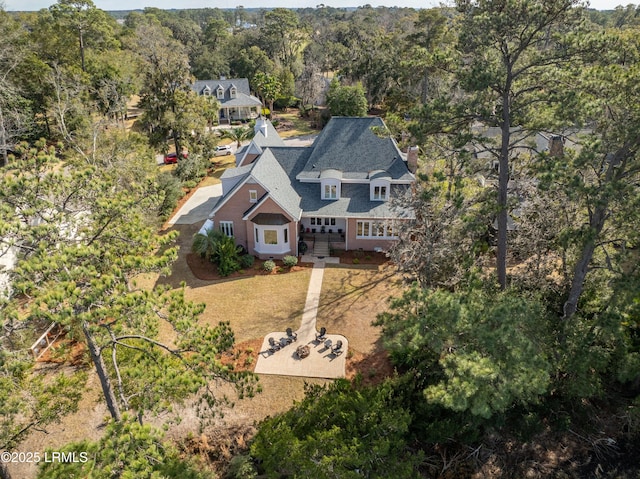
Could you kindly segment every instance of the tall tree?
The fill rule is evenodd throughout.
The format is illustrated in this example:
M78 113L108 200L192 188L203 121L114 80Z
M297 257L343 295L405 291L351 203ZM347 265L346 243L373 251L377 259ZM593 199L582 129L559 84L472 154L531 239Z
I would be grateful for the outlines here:
M266 74L272 72L275 68L275 64L260 47L253 45L245 48L241 48L230 60L230 65L231 71L234 76L252 79L259 72Z
M273 102L281 95L282 89L282 85L277 76L258 71L254 76L252 80L252 86L263 100L263 104L268 103L272 116L273 114Z
M7 164L9 150L13 148L15 143L26 131L30 120L26 113L29 109L27 101L21 96L13 74L20 64L24 62L27 52L24 34L17 23L0 7L0 29L4 32L0 40L0 167Z
M361 83L353 86L343 85L335 78L330 85L326 97L327 104L333 116L357 116L361 117L367 115L368 105L364 90Z
M233 334L226 322L213 327L199 325L198 318L204 306L186 301L182 290L170 291L160 288L153 291L139 287L135 279L144 272L165 272L176 256L176 249L170 246L176 235L159 236L154 231L154 224L146 215L161 198L156 197L152 177L139 177L135 183L120 182L117 169L100 169L78 166L54 170L49 152L32 150L24 152L14 168L0 179L2 204L15 213L3 220L3 239L17 249L19 260L12 274L13 286L12 300L1 305L3 317L15 318L27 327L42 319L68 329L75 340L83 344L100 382L106 405L113 420L120 421L124 411L130 411L141 420L145 414L163 411L190 395L199 391L206 406L216 403L215 385L218 380L236 384L240 391L251 390L252 380L249 376L232 372L220 362L219 354L233 345ZM160 337L159 328L164 321L174 333L170 337ZM27 302L17 303L17 297L29 298Z
M578 136L580 150L559 155L551 155L543 165L542 184L557 194L578 205L578 212L572 224L572 244L575 248L575 261L569 277L570 284L563 310L563 317L568 320L577 312L588 274L597 275L597 271L606 271L619 281L634 270L625 265L631 260L626 246L635 244L637 240L635 224L638 220L635 207L640 200L637 187L640 176L640 111L635 100L640 94L638 87L640 72L638 65L640 51L635 32L623 31L610 36L594 62L582 65L573 77L577 99L570 109L581 113L583 120L589 127L589 132ZM610 284L610 277L604 281Z
M95 37L98 31L102 41L113 36L113 20L106 13L95 6L92 0L60 0L50 8L53 18L62 28L66 28L73 31L77 38L80 60L80 66L83 73L86 69L85 56L87 37L92 35Z
M142 123L148 129L151 144L155 146L163 146L172 132L175 146L177 152L182 151L183 135L187 132L179 128L174 129L173 119L180 117L180 102L186 100L190 94L196 95L191 90L190 86L192 82L187 55L184 47L172 37L170 31L160 26L151 18L137 26L135 34L135 42L132 47L140 57L143 74L143 85L140 98L139 106L144 109Z
M456 5L461 14L459 36L457 46L461 60L456 72L458 84L464 93L461 102L454 99L455 92L451 95L457 120L448 119L448 128L460 121L470 127L480 123L487 127L496 127L501 131L497 140L477 138L484 149L491 151L498 161L499 171L497 198L497 243L496 266L498 283L503 290L507 285L507 255L508 241L507 226L509 214L508 191L510 166L519 149L525 131L533 131L543 128L552 130L558 126L555 121L540 122L542 107L558 99L551 93L556 91L557 83L555 75L560 65L568 63L576 52L570 33L580 25L579 0L459 0ZM517 137L513 135L515 127L521 130Z
M270 56L275 61L279 63L285 68L292 71L296 77L301 72L300 56L307 40L307 35L303 28L301 28L296 12L292 10L284 8L276 8L265 13L264 20L264 25L260 31L260 39L264 49Z

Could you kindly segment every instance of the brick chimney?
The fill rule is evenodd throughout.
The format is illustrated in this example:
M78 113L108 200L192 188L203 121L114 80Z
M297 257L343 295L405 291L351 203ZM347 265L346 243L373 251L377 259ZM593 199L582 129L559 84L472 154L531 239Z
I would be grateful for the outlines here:
M555 157L559 157L563 156L564 152L564 137L557 135L553 135L549 140L549 155Z
M413 146L408 148L407 153L407 166L410 172L415 174L418 168L418 146Z

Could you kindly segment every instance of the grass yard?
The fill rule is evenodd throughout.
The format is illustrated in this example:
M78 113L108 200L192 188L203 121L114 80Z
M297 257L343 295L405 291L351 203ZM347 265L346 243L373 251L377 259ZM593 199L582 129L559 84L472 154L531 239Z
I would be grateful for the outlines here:
M279 120L278 121L291 124L291 128L284 130L278 129L278 133L280 137L285 138L300 136L310 135L319 133L319 131L310 127L310 123L309 119L300 118L299 113L297 109L293 109L288 112L276 112L274 120Z
M343 265L327 265L324 275L317 321L318 329L322 326L326 327L329 333L342 334L348 338L350 350L367 355L380 351L378 343L380 335L380 329L371 325L377 314L388 309L388 298L392 296L400 296L403 285L391 266L385 265L378 268L371 268Z
M261 338L274 331L283 331L288 327L295 329L299 328L311 272L311 268L305 270L278 275L256 276L212 283L207 285L205 281L198 281L199 287L187 287L186 298L199 302L203 302L208 306L202 316L202 320L213 325L223 320L229 321L235 333L237 343Z

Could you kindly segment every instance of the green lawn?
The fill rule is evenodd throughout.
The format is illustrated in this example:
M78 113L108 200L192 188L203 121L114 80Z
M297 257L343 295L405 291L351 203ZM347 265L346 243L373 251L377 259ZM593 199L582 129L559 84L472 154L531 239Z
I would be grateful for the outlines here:
M287 138L299 136L303 136L313 134L318 134L319 131L310 127L310 121L299 117L298 110L292 110L286 113L282 112L276 112L274 120L286 121L292 123L293 127L291 130L278 131L278 134L283 138Z
M207 284L203 281L198 281L194 288L188 286L186 294L189 299L199 302L204 302L207 306L201 320L215 325L222 320L230 321L238 343L249 340L261 338L274 331L284 331L288 327L295 329L299 328L311 273L309 268L304 270L275 275L260 275Z

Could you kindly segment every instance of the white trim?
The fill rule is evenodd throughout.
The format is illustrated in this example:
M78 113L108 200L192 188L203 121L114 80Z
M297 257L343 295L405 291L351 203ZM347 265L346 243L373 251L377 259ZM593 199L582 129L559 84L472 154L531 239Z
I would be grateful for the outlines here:
M372 180L368 179L347 179L343 178L339 181L344 184L370 184ZM303 183L320 183L328 178L302 178L296 177L296 181ZM415 183L415 178L413 179L405 180L393 179L389 181L390 184L395 185L410 185Z
M356 239L379 240L381 239L386 240L395 240L399 238L397 234L387 235L389 229L397 231L392 222L390 226L388 221L376 220L361 220L356 222ZM368 223L366 229L369 234L358 234L358 223L363 223L362 230L363 233L365 232L365 227L364 223ZM373 234L375 230L376 233L380 231L380 226L382 229L383 235Z
M220 231L222 231L226 236L230 237L234 237L234 226L233 221L220 221L218 222Z
M289 227L289 223L282 225L258 225L254 224L254 236L257 232L257 238L259 240L254 242L254 251L259 254L285 254L291 252L291 244ZM266 244L264 235L266 231L276 231L276 244ZM287 242L285 242L285 228L287 231Z

